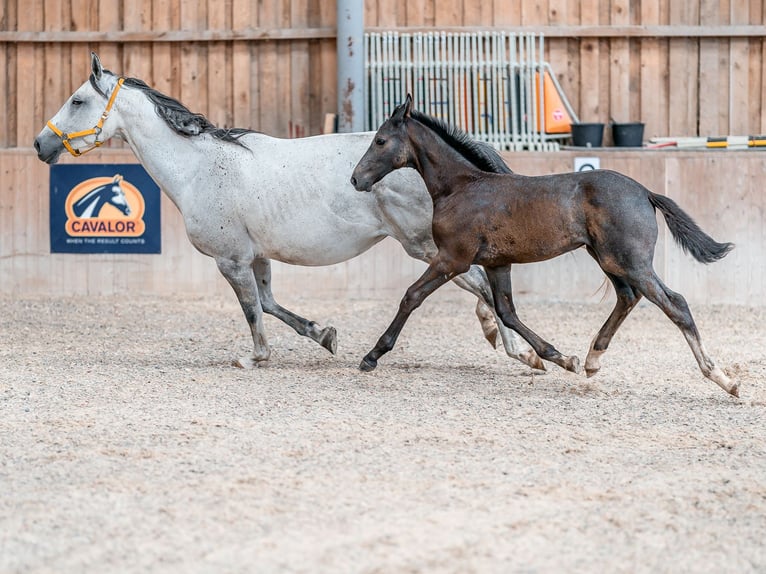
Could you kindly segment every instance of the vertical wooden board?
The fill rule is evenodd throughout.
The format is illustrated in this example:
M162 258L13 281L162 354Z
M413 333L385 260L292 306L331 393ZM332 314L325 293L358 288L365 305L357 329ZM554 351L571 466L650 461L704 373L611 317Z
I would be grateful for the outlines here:
M526 0L525 2L521 2L521 25L544 25L548 23L549 14L548 13L548 0Z
M583 38L580 45L580 75L579 97L580 105L579 116L581 122L591 122L602 121L602 107L600 101L602 78L600 67L600 41L595 38ZM580 25L599 25L599 0L581 0Z
M140 78L149 84L152 80L152 61L151 46L148 42L126 43L123 48L123 60L118 73ZM138 32L151 30L153 22L152 20L153 0L133 0L131 8L124 11L123 22L123 29L127 31Z
M44 114L43 103L45 82L44 77L45 67L43 46L37 44L26 43L17 45L16 100L15 100L17 127L13 145L20 146L28 146L43 124ZM42 2L35 0L24 9L19 11L18 20L18 27L20 31L30 31L39 30L43 28L42 9Z
M335 52L335 42L327 40L320 42L320 55L322 76L321 83L322 105L323 113L337 113L337 83L335 79L337 76L337 60Z
M568 40L564 38L546 38L545 42L547 53L547 61L550 63L551 67L565 94L572 93L572 88L569 65L569 53ZM545 24L555 26L563 26L568 24L568 18L569 0L549 0L547 8L547 16Z
M232 77L233 125L237 127L252 128L254 123L251 113L252 74L253 70L251 63L253 59L254 52L251 48L250 42L244 41L234 41L232 45ZM235 30L240 30L250 28L256 28L258 24L257 9L250 0L232 0L232 25Z
M273 136L278 136L276 112L269 107L276 108L285 104L274 104L278 101L277 82L278 69L277 48L277 43L272 41L262 41L257 44L258 58L258 97L257 124L256 129ZM266 28L278 26L279 17L273 0L268 0L260 4L259 15L259 25Z
M460 26L462 22L462 0L440 0L436 3L434 15L434 25L438 27L447 26Z
M190 110L207 115L208 108L206 48L200 43L192 42L186 42L181 45L180 62L180 94L179 98ZM182 30L204 30L206 26L205 10L202 10L203 5L194 0L180 0L180 26Z
M151 45L151 78L147 77L147 81L156 89L163 93L170 95L173 93L172 80L173 75L170 43L162 42L156 42ZM153 31L164 32L172 29L172 4L175 0L154 0L152 7L152 19L150 24Z
M462 15L462 26L491 26L493 23L495 2L487 0L482 1L476 0L463 0Z
M609 116L617 122L626 122L635 120L630 115L630 55L629 42L627 38L615 38L610 41L609 51L610 63L609 84L610 88L609 101ZM611 24L617 26L628 25L630 21L630 9L628 0L611 0ZM605 133L605 143L611 142L611 133L608 129Z
M120 0L99 0L98 5L98 30L102 32L119 31L122 26L122 22L120 18ZM118 74L124 73L121 57L121 51L122 45L113 42L105 43L101 42L98 47L98 54L104 67ZM105 148L123 148L123 141L113 138L104 145Z
M432 0L410 0L406 3L403 26L404 25L412 27L424 26L426 8L425 10L425 5ZM365 21L365 26L372 26Z
M69 93L65 97L64 92L67 83L65 74L64 61L65 46L60 43L48 43L43 46L44 55L43 59L44 67L41 71L44 78L43 103L42 117L40 119L40 129L44 121L53 116L64 102ZM44 27L45 31L62 31L70 26L65 14L65 8L69 8L68 2L62 2L56 5L48 6L45 9Z
M511 2L503 0L495 0L493 3L493 18L492 22L494 26L517 26L521 24L521 2Z
M750 68L749 64L750 58L750 41L746 38L731 38L730 43L730 56L729 129L728 133L734 135L748 135L750 128L749 105L750 83L749 74ZM730 13L730 20L732 25L749 24L749 0L731 0Z
M669 80L667 70L667 40L644 38L640 44L640 58L641 62L640 79L641 120L645 123L645 139L656 136L669 136L668 117L668 84ZM659 25L661 21L659 0L641 0L641 24L646 26L653 25Z
M761 118L763 114L764 102L762 96L762 89L764 80L763 73L763 40L759 39L748 39L749 48L748 93L748 104L747 108L748 114L748 134L760 134Z
M670 130L672 134L696 135L699 109L698 104L698 39L671 39L669 47L670 95L670 115L669 120ZM673 3L670 12L670 25L697 25L700 21L699 5L695 3Z
M700 125L704 125L708 131L700 129L700 136L706 136L727 135L729 131L729 93L730 78L729 67L730 63L729 40L725 38L710 40L702 40L700 54L700 66L701 72L700 85L705 86L700 95L701 100ZM729 5L728 1L718 2L711 0L701 0L700 7L700 22L704 25L729 25ZM701 109L704 102L706 109ZM702 57L706 58L703 65Z
M290 107L290 114L288 120L288 131L291 137L303 137L310 134L309 74L309 51L310 47L308 41L291 41L290 46L290 68L291 72ZM291 27L295 29L305 28L308 24L309 17L308 4L307 0L294 0L291 4ZM364 46L356 46L361 50Z
M231 58L226 42L215 41L208 43L207 52L207 64L208 118L216 125L229 127L233 126L232 97L230 72ZM207 19L207 30L224 31L231 28L232 21L230 9L231 5L220 0L208 0Z

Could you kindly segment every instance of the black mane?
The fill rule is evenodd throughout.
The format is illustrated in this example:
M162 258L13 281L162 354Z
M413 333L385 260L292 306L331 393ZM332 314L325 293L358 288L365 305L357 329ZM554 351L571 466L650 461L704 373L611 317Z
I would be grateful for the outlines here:
M507 174L513 173L496 150L488 144L474 140L467 133L440 120L413 109L410 113L411 117L428 127L435 132L449 145L479 169L486 172Z
M252 130L241 128L218 128L202 114L192 112L179 101L152 88L140 79L128 77L123 81L126 86L140 89L154 105L155 110L171 129L180 135L187 137L196 136L204 133L211 134L214 138L246 147L239 140L243 135L256 132ZM95 78L91 75L90 82L99 93L106 96L97 85Z

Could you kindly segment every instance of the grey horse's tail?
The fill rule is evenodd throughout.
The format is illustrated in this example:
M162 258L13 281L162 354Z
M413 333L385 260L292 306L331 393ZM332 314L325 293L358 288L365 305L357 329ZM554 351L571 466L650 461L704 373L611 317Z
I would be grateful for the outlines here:
M695 259L703 263L710 263L722 259L734 246L733 242L720 243L716 241L702 230L687 213L682 210L675 201L666 196L649 192L649 202L663 213L667 225L676 241L680 245L684 252L691 254Z

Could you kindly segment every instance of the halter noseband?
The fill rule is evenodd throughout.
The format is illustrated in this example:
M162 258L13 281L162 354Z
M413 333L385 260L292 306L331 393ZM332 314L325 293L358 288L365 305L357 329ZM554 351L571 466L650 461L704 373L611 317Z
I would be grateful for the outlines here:
M98 140L98 137L102 131L102 127L111 110L119 90L126 79L121 76L112 92L105 109L95 127L85 130L65 134L53 124L52 120L47 121L47 126L61 139L62 143L72 156L78 157L100 146L104 143ZM88 136L95 134L96 138L93 144L86 148L82 149L75 149L70 143L71 140Z

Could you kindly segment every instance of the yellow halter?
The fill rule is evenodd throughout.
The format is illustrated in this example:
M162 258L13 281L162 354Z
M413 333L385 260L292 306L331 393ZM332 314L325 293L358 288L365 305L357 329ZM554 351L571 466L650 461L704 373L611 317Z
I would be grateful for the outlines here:
M125 78L120 77L109 99L105 109L95 127L85 130L65 134L53 124L52 120L47 121L47 126L61 139L64 146L72 156L78 157L100 146L104 143L97 139L101 132L103 124L110 112L116 98L117 93L124 83ZM86 148L80 150L73 148L69 141L95 134L96 138L93 144Z

